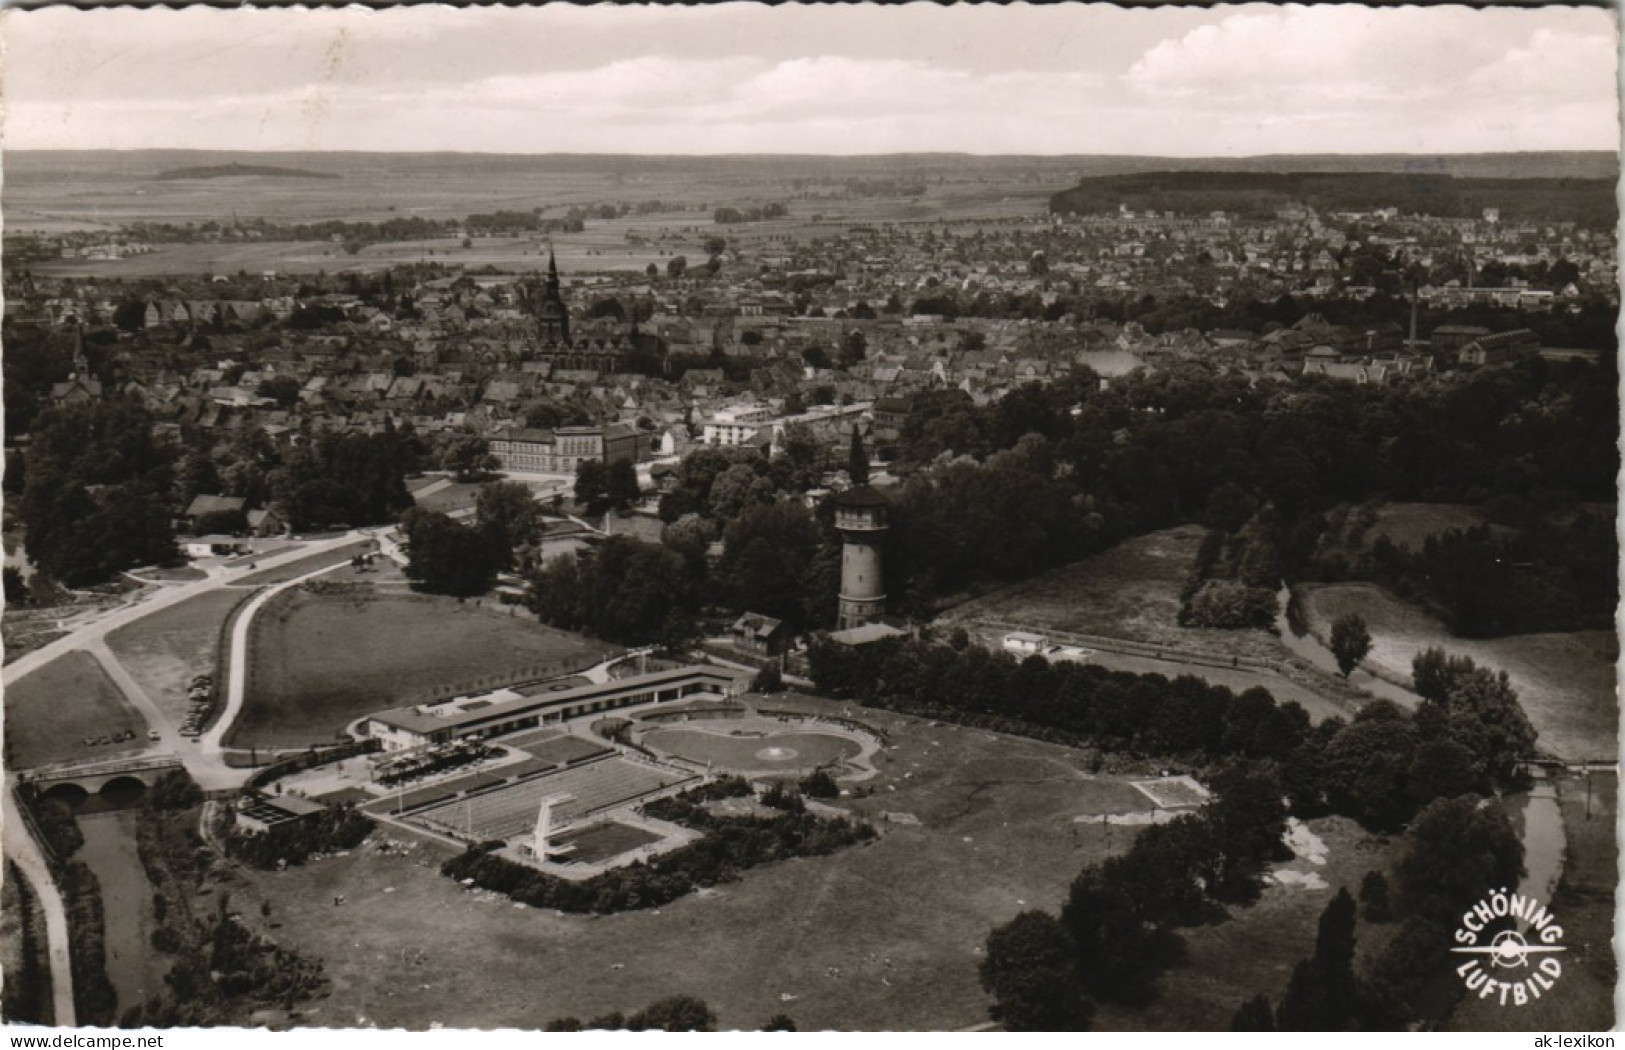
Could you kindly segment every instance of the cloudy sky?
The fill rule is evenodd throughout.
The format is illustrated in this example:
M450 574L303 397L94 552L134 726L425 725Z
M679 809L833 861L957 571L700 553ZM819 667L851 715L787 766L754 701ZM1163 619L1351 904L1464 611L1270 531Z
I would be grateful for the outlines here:
M381 11L52 9L2 12L5 148L143 148L423 150L655 153L1130 153L1184 156L1304 152L1447 152L1619 148L1618 43L1613 12L1592 8L1501 9L1234 6L1206 9L1128 9L1080 4L1044 6L775 7L725 3L707 7L408 8Z

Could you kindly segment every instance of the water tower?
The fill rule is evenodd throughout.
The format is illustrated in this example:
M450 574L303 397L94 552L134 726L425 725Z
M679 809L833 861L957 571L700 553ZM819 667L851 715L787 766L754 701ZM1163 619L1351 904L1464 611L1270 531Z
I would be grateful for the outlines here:
M887 530L888 499L868 485L868 461L859 432L853 428L850 471L853 486L833 497L835 524L843 539L842 569L837 622L837 629L843 630L878 622L884 616L885 600L882 561L882 547Z

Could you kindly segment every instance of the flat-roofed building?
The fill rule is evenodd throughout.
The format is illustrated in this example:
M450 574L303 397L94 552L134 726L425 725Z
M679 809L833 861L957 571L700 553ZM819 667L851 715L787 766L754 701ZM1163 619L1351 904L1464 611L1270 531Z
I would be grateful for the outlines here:
M365 736L378 740L390 751L467 738L484 738L589 714L643 704L669 702L697 695L738 696L747 689L754 672L708 665L688 666L560 690L548 690L545 683L535 687L533 693L496 700L483 699L464 703L455 700L380 711L363 720L358 729Z

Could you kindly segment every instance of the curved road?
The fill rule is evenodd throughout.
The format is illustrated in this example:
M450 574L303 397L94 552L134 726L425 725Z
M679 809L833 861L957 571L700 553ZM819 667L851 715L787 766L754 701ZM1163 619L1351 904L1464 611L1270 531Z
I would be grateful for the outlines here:
M240 709L246 673L247 626L252 615L273 593L323 572L319 570L272 587L257 597L238 619L229 661L233 699L213 734L212 746L185 746L176 731L106 645L109 633L176 604L216 589L239 584L248 573L246 563L212 568L207 579L180 584L160 584L158 590L98 617L4 667L0 676L8 685L71 651L82 650L94 657L161 738L141 756L174 755L205 789L240 785L249 771L226 767L218 746L219 737ZM65 907L39 844L34 840L17 807L8 773L4 794L0 843L35 891L44 913L56 1027L75 1026L72 974L68 957L68 930ZM305 543L290 551L258 561L254 571L269 570L375 536L370 532L354 531L338 537Z
M212 728L198 740L203 756L215 763L221 763L222 741L232 727L242 708L246 693L249 636L253 620L269 601L280 593L330 571L339 566L328 566L268 587L255 596L242 610L233 626L229 654L226 705Z
M8 776L4 785L3 824L0 834L6 858L15 862L23 877L32 886L45 918L45 934L53 1003L53 1026L60 1028L72 1028L76 1023L71 967L68 951L68 927L64 902L53 879L41 848L29 832L15 801L13 780Z

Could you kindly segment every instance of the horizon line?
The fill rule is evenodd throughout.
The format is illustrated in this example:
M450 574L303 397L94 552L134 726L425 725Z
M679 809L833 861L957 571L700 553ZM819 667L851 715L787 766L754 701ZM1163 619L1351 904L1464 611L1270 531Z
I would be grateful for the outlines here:
M966 150L901 151L864 153L770 152L660 153L581 151L512 152L489 150L419 149L336 149L285 147L237 148L187 146L91 147L8 147L6 154L39 153L138 153L149 152L249 154L400 155L468 156L473 157L696 159L785 158L853 159L911 157L956 157L1060 160L1086 159L1224 160L1231 161L1295 158L1542 156L1565 154L1602 154L1619 157L1618 151L1604 148L1578 148L1531 150L1507 149L1452 150L1423 152L1389 151L1342 152L1334 151L1282 152L1238 154L1080 153L1032 153L1020 152L982 153Z

